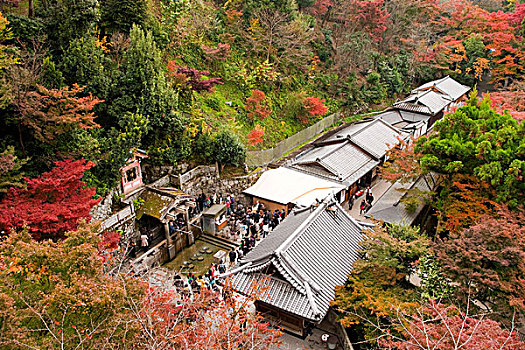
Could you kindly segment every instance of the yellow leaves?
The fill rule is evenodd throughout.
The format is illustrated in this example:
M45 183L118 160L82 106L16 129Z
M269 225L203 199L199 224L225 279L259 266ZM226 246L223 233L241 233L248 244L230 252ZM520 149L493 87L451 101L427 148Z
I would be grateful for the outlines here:
M104 53L108 53L110 50L111 45L112 47L112 43L108 42L106 36L105 36L100 40L97 39L95 43L97 47L103 48L102 49Z
M250 18L250 25L248 29L251 34L252 34L251 39L255 41L256 39L257 41L257 35L261 30L261 28L260 23L258 18Z
M473 64L474 72L474 74L477 80L481 80L483 72L488 69L489 69L490 65L490 61L486 58L478 57Z

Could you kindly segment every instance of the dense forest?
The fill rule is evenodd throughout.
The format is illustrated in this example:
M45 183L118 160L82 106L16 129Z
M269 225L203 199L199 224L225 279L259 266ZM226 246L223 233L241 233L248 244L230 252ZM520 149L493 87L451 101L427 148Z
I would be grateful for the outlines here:
M252 1L185 1L181 0L139 1L28 1L2 0L1 42L2 46L1 78L3 82L1 111L2 149L24 161L23 170L28 175L34 176L50 168L56 160L85 158L95 164L84 177L102 195L117 182L118 170L131 146L146 150L153 164L173 164L183 160L241 165L246 149L268 147L334 111L364 112L386 106L417 84L448 74L469 86L481 81L490 82L490 90L505 88L506 94L495 94L498 104L523 109L521 80L523 73L523 5L498 1L437 1L433 0L321 1L302 0Z
M170 318L179 311L170 309L169 296L150 293L144 283L129 276L109 277L103 252L118 245L118 237L96 235L97 230L84 222L94 204L119 183L120 169L133 147L147 151L150 165L175 165L181 162L242 167L247 151L268 148L330 114L341 110L348 117L385 108L420 84L448 75L474 89L467 103L437 123L432 133L390 153L381 175L392 181L406 181L431 172L440 172L444 180L439 193L433 193L432 206L438 222L435 232L424 233L413 227L376 227L363 244L368 253L357 264L347 284L338 288L333 306L341 313L340 319L360 348L427 349L419 343L447 339L447 350L473 339L465 349L493 348L520 349L523 344L507 332L523 325L525 306L525 214L524 210L525 134L525 2L519 0L34 0L0 0L0 349L38 348L151 349L185 348L206 349L265 349L278 342L278 332L245 315L222 327L198 316L211 308L210 295L202 295L182 317L197 321L193 326ZM407 281L414 273L423 277L418 288ZM217 312L227 313L231 305L224 304ZM238 331L253 324L252 333Z

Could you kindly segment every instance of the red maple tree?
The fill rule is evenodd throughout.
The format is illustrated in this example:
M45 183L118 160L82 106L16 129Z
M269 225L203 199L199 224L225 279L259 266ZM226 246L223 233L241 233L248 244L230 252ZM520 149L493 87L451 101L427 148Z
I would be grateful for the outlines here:
M251 146L253 146L263 141L262 136L263 136L265 132L264 128L257 124L248 134L247 136Z
M512 316L513 310L524 311L525 306L525 211L522 207L514 212L505 207L501 207L494 213L486 214L474 225L459 232L454 232L445 240L436 244L435 249L437 256L443 267L443 273L452 281L456 283L460 295L465 299L469 296L494 310L498 310L498 313Z
M143 302L131 308L132 313L142 329L134 341L139 348L152 349L184 349L237 350L246 349L261 350L271 348L272 344L279 348L281 332L270 327L268 323L262 321L261 317L249 310L250 299L233 297L228 294L223 298L217 293L204 290L197 294L189 294L180 293L174 290L165 290L158 288L150 288Z
M442 15L440 21L441 29L444 34L436 44L433 57L438 67L449 69L458 73L470 73L459 70L460 62L467 62L472 59L467 57L464 43L466 39L479 35L485 48L489 51L487 59L479 57L473 68L484 70L490 68L494 82L498 82L514 78L524 72L523 65L525 54L520 47L522 40L516 28L520 14L509 14L501 11L495 12L489 12L475 5L469 1L464 0L443 3L441 7Z
M399 139L400 144L387 152L387 160L380 168L381 176L389 181L393 183L399 180L403 182L410 182L415 180L423 174L420 164L420 160L423 155L421 153L414 150L414 146L416 145L416 141L413 137L409 142Z
M258 90L252 90L252 96L248 97L245 104L245 108L247 112L248 117L252 120L256 119L263 120L271 114L272 110L267 106L265 104L266 95L262 91Z
M91 168L94 164L85 160L67 161L57 161L51 170L33 179L25 178L27 184L26 188L11 188L7 191L6 196L0 203L0 228L6 231L13 230L21 230L25 225L36 240L63 238L65 232L75 230L80 219L90 217L89 210L100 201L92 198L96 192L94 188L87 188L85 184L81 179L85 171Z
M508 88L508 90L495 92L490 93L490 98L492 102L492 106L495 108L498 113L503 114L507 110L514 119L521 120L525 120L525 84L521 83L522 84L516 84Z
M211 92L214 86L223 84L220 77L210 78L206 78L210 75L210 71L200 71L196 69L188 67L178 66L175 61L170 61L167 67L170 73L170 78L171 76L175 83L188 88L199 93L202 92Z
M29 128L37 139L43 142L50 143L55 139L57 135L79 128L84 129L94 128L99 126L94 120L96 117L93 111L95 105L104 101L89 94L84 96L77 96L83 94L85 87L75 84L71 87L66 86L60 89L49 89L41 85L37 85L37 90L28 92L25 99L23 99L18 107L21 119L21 123Z
M524 348L525 344L519 340L514 332L510 332L502 328L498 322L488 319L484 315L475 317L470 316L462 312L456 307L430 301L428 305L423 306L414 313L406 313L402 310L398 311L398 319L393 323L393 327L401 330L401 336L386 331L385 337L378 341L382 349L410 350L453 349L475 350L484 349L518 350Z
M325 99L320 99L316 97L307 97L304 102L304 107L310 115L315 116L319 115L323 115L328 111L328 107L324 106Z

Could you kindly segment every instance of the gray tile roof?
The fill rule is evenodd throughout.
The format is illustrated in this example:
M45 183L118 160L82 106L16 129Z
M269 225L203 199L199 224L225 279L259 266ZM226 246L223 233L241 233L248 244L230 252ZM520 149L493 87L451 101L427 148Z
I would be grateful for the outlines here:
M350 125L320 144L339 141L340 143L346 138L369 154L378 159L385 155L387 150L399 143L398 137L402 138L407 136L402 131L394 127L389 123L384 121L379 118L375 118L375 119Z
M379 159L384 156L389 149L400 143L399 138L403 138L405 136L399 130L381 119L375 119L364 127L349 135L349 140L369 153L377 159Z
M409 111L399 110L399 112L404 121L410 122L414 122L427 121L430 119L430 116L417 113L414 113Z
M243 294L250 294L256 290L263 290L257 296L259 300L285 311L316 322L321 321L329 310L329 302L335 297L334 286L344 284L353 264L359 255L360 243L363 239L362 226L352 218L333 200L326 199L316 207L314 207L292 212L280 225L245 256L233 271L231 282L233 288ZM269 271L277 271L272 275L266 274Z
M293 168L341 182L346 182L350 185L379 163L377 160L347 140L342 141L344 142L329 145L319 146L300 156L289 166Z
M406 183L396 182L382 195L365 215L365 217L383 221L390 224L395 223L410 225L414 223L414 222L425 206L425 204L421 203L414 212L408 212L401 200L406 194L406 190L415 188L421 191L432 191L436 188L439 177L435 174L430 174L425 176L422 176L415 181L410 183Z
M442 111L453 102L453 99L447 95L432 90L420 91L419 90L414 92L405 99L392 105L396 108L418 113L433 115L435 115Z
M413 90L412 92L423 91L423 90L434 89L448 96L455 101L465 94L470 90L470 87L463 85L455 80L449 76L444 77L444 78L428 82Z

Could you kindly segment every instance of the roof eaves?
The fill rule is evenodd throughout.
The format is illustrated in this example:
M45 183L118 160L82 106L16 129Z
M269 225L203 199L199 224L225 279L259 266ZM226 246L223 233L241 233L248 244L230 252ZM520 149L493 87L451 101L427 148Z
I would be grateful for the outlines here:
M290 270L290 265L286 260L281 257L277 258L270 260L275 267L282 275L288 283L289 283L302 294L306 293L304 286L305 281L298 276L296 274L294 270Z

